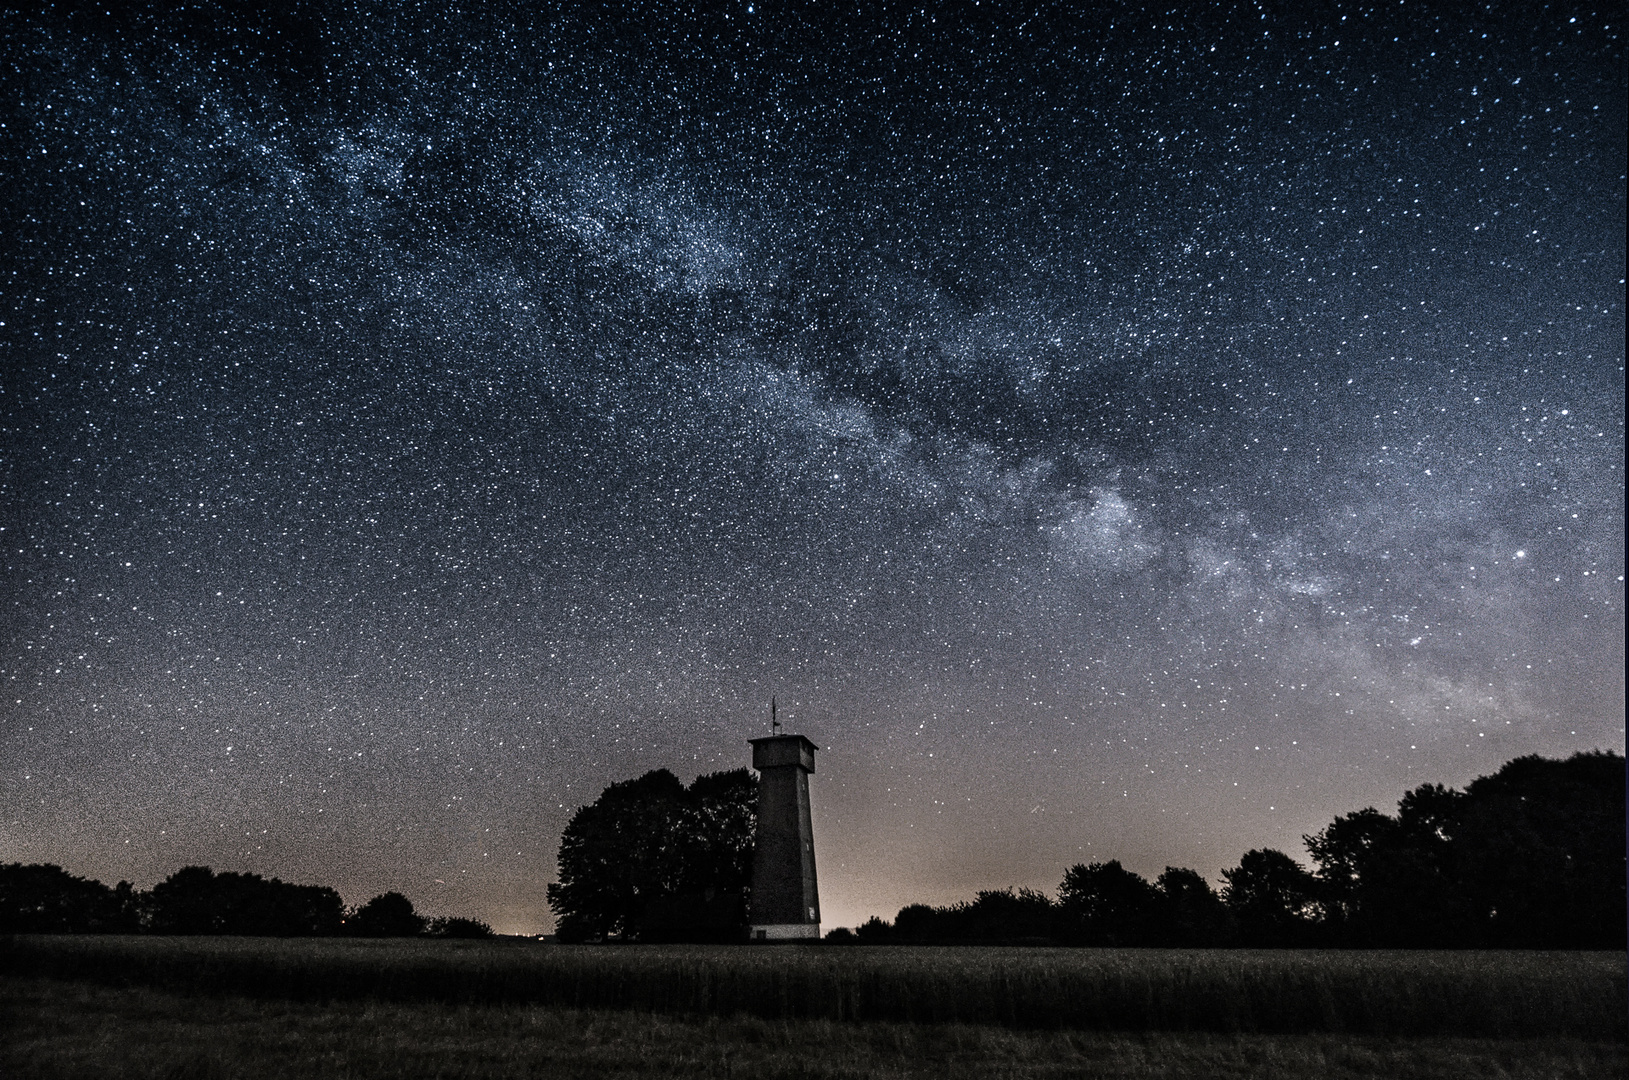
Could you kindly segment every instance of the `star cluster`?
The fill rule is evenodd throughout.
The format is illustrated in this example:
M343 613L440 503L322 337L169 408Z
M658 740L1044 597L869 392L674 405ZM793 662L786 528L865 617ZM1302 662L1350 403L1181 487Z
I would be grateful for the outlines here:
M201 6L170 13L34 13L5 31L0 272L1 857L147 884L190 862L334 884L353 902L396 888L429 910L539 931L560 828L607 783L662 766L683 776L744 765L771 698L822 747L814 794L824 909L836 925L1007 884L1054 888L1069 863L1114 858L1146 873L1185 864L1213 877L1251 846L1300 851L1299 835L1421 782L1463 783L1515 755L1623 747L1624 90L1618 17L1605 9L1334 4L1300 13L1232 3L1198 11L868 7L853 13L758 3L407 13L392 5Z

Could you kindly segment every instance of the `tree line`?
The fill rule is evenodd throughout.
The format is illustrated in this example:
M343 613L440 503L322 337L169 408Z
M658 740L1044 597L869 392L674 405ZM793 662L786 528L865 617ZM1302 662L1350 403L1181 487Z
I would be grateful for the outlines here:
M1319 833L1304 837L1312 868L1273 848L1251 850L1224 873L1220 891L1193 870L1169 866L1152 883L1113 860L1069 867L1054 897L1032 890L992 890L950 907L909 904L890 922L875 917L854 931L834 931L827 940L858 943L1045 943L1114 946L1625 948L1625 758L1597 751L1560 760L1524 756L1458 790L1427 784L1405 794L1393 815L1369 808L1338 817ZM559 881L546 889L560 941L743 941L748 918L757 779L748 769L699 776L688 788L666 769L613 785L571 817L559 847ZM148 891L76 877L55 865L0 864L0 933L125 933L296 936L490 936L489 926L464 918L425 919L400 893L387 892L349 910L334 889L194 866L181 869Z
M403 936L490 937L494 933L485 923L462 917L427 918L417 913L409 900L397 891L384 893L355 908L347 908L338 892L326 886L293 884L251 873L214 872L206 866L186 866L145 892L123 881L111 888L96 880L73 876L55 864L0 864L0 933L122 933L126 934L399 937Z
M1427 784L1404 795L1394 816L1369 808L1338 817L1321 832L1303 837L1313 865L1311 870L1274 848L1251 850L1224 874L1220 891L1192 870L1169 866L1153 883L1112 861L1073 866L1065 874L1055 899L1031 890L982 892L969 902L942 908L911 904L890 923L875 918L842 940L903 943L1032 942L1109 946L1625 948L1625 759L1610 753L1586 753L1561 761L1521 757L1459 791Z
M1625 758L1593 751L1561 760L1524 756L1458 790L1429 783L1404 794L1394 815L1368 808L1338 817L1319 833L1303 837L1312 867L1276 849L1252 849L1224 873L1220 891L1194 870L1170 866L1152 882L1112 860L1067 869L1055 898L1034 890L992 890L950 907L910 904L890 922L875 917L854 931L834 930L826 940L849 943L1041 943L1108 946L1227 947L1625 948ZM666 769L615 785L573 816L562 839L558 883L547 890L562 940L689 941L743 939L747 920L757 779L745 769L699 777L688 790Z

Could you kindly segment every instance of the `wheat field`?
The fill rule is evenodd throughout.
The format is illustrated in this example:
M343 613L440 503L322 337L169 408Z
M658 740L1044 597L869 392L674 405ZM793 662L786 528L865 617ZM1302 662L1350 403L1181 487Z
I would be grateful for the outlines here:
M1235 950L860 947L564 946L524 941L490 941L41 936L0 939L0 974L39 976L204 995L304 1001L440 1002L450 1004L522 1004L695 1016L752 1016L760 1019L953 1023L1040 1030L1181 1031L1622 1039L1628 1006L1624 954L1579 952Z

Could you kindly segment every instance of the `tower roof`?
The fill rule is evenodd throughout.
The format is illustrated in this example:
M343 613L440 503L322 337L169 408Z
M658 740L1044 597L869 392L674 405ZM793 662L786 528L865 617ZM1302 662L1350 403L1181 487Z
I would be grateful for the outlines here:
M815 771L814 758L816 747L814 743L802 735L789 734L771 736L749 740L753 748L753 768L760 769L795 765L811 773Z

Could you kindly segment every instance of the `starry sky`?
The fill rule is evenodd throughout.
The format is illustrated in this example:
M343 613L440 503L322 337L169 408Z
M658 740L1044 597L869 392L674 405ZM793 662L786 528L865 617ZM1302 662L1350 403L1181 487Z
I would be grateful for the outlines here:
M812 792L826 925L1012 885L1054 890L1069 864L1115 859L1148 876L1181 864L1214 879L1251 847L1305 856L1300 836L1427 781L1460 785L1519 754L1624 748L1624 59L1616 7L1436 4L951 6L626 3L610 13L567 6L296 4L278 16L227 3L7 14L0 36L0 606L0 857L146 887L188 863L334 885L353 904L395 888L428 913L479 916L503 931L543 932L561 828L608 783L665 767L681 777L743 766L777 696L783 721L821 746Z

